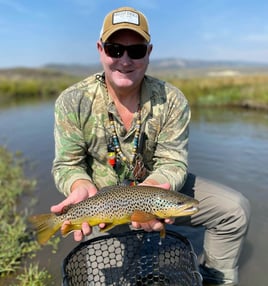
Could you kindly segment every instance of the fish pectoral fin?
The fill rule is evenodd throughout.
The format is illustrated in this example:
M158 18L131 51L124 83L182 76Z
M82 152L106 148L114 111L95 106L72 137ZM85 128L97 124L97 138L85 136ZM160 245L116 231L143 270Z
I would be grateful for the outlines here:
M164 229L160 230L160 238L165 238L166 234L165 224L163 224L163 228Z
M138 210L135 210L131 216L131 221L133 221L141 223L147 222L152 220L156 218L156 216L150 213Z

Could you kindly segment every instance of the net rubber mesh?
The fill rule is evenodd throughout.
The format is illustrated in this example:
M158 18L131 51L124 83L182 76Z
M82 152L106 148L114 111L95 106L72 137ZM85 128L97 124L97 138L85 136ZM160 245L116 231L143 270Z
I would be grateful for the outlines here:
M160 239L158 232L131 231L125 233L113 235L106 235L80 243L63 261L63 286L67 286L92 285L96 286L101 285L133 285L137 286L148 285L166 285L189 286L197 286L202 285L202 279L198 269L196 256L189 240L180 234L169 231L167 231L165 239Z

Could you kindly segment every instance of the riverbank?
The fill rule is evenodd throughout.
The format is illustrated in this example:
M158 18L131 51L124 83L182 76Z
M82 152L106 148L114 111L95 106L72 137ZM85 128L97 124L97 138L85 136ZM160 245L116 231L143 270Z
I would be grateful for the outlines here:
M31 261L35 256L40 247L33 238L31 233L27 228L27 215L29 210L23 208L20 210L19 204L22 196L29 196L29 205L31 205L30 193L35 186L36 182L25 178L23 172L23 160L19 155L8 152L5 148L0 146L0 184L1 188L0 197L0 230L1 234L0 239L0 285L27 286L38 286L51 285L49 281L51 277L47 270L40 269L39 265Z
M171 76L163 74L160 78L173 84L182 90L192 106L204 107L224 107L229 106L249 109L268 110L268 74L263 73L243 74L221 74L217 73L202 77L198 76L184 78L175 74ZM16 104L28 100L33 100L40 101L48 99L56 98L62 90L83 78L82 76L76 76L53 70L45 69L28 69L22 68L20 69L0 70L0 105L7 105Z
M225 76L202 77L186 79L168 79L168 81L181 89L184 93L192 106L203 107L237 107L251 109L268 110L268 75L261 74L259 75L247 75Z
M0 70L0 106L12 105L26 102L27 101L42 101L54 98L63 90L73 83L80 79L60 72L43 69L37 69L19 68L17 69L12 69Z

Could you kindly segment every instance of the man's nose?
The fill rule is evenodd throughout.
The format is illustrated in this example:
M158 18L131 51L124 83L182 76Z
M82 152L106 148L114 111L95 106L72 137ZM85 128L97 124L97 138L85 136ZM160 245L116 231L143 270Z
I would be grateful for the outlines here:
M128 54L126 50L125 50L121 58L120 59L122 62L127 63L131 62L131 59Z

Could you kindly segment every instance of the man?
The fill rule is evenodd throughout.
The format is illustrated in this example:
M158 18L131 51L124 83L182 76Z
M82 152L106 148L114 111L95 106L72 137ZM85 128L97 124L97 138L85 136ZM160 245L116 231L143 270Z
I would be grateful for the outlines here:
M140 12L130 7L123 7L110 12L105 18L97 46L104 72L90 77L65 90L58 98L55 107L55 132L56 152L53 167L53 173L57 187L68 197L58 205L50 207L52 212L61 212L64 206L75 203L95 195L99 189L107 185L128 184L157 185L167 189L172 189L193 195L199 202L200 211L188 220L192 226L205 226L204 255L201 268L204 280L215 284L234 285L238 284L238 260L248 226L249 214L249 205L247 200L239 193L231 189L203 180L187 173L188 133L190 114L188 102L180 90L165 82L145 75L152 49L147 18ZM132 222L133 228L142 228L147 231L160 231L163 227L163 222L153 220L147 223ZM74 232L74 239L78 241L92 232L91 227L85 222L82 226L82 230ZM174 223L173 219L166 219L164 223Z

